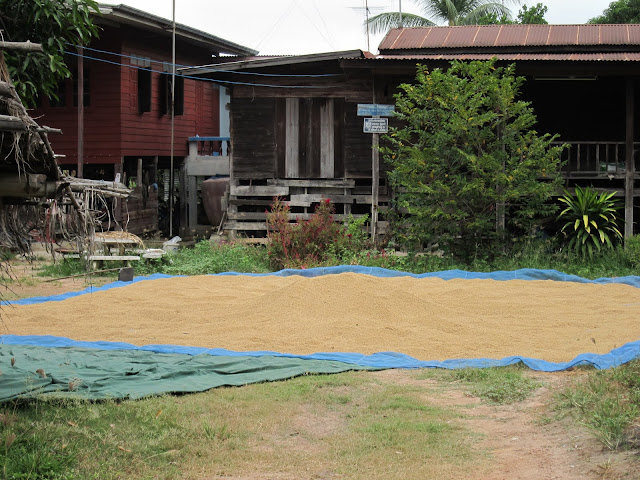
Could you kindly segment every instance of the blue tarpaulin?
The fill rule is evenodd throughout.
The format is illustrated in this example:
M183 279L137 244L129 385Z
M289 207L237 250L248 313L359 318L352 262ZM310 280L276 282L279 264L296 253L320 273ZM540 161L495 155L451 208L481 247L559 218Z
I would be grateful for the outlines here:
M618 366L640 357L640 341L634 341L617 348L606 354L583 353L569 362L555 363L543 360L517 356L513 356L500 359L450 359L443 361L431 361L419 360L404 354L395 352L381 352L370 355L354 353L317 353L310 355L296 355L284 352L259 351L247 352L237 352L215 348L205 348L171 345L156 345L136 346L128 343L106 342L79 342L67 338L47 336L23 336L5 335L0 337L0 342L9 345L37 345L45 347L76 347L109 350L139 350L167 354L167 353L196 355L205 354L209 355L254 357L267 356L336 361L354 365L377 368L442 368L453 369L470 367L477 368L512 365L521 362L534 370L550 372L564 370L580 365L590 365L598 369L604 369ZM632 276L591 280L553 270L522 269L513 271L503 271L484 273L456 270L419 274L414 274L373 267L351 266L339 266L297 270L288 269L266 274L242 274L234 272L221 273L217 275L284 276L297 275L311 277L349 272L370 275L378 277L393 277L408 276L416 278L465 279L491 279L500 281L517 280L551 280L555 281L604 284L623 284L640 288L640 277ZM51 301L60 301L80 295L131 285L131 282L115 282L101 287L91 287L82 291L47 297L38 297L9 302L13 305L26 305ZM173 278L167 275L156 274L148 277L137 277L133 282L150 281L162 278Z

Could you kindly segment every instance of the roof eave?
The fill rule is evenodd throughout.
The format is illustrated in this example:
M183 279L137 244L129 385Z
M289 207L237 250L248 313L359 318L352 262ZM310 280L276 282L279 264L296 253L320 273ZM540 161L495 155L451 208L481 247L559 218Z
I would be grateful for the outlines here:
M99 10L102 17L121 24L125 24L166 35L171 35L172 27L172 22L164 18L124 5L111 5L99 4ZM176 23L176 37L184 41L209 49L218 53L237 55L257 55L257 51L188 26L182 24Z
M295 65L326 61L341 60L346 58L351 59L359 59L366 58L366 54L361 50L347 50L349 51L332 52L292 56L285 56L242 60L235 62L228 62L181 69L181 73L192 75L204 75L221 71L230 71L254 69L273 67L287 65Z

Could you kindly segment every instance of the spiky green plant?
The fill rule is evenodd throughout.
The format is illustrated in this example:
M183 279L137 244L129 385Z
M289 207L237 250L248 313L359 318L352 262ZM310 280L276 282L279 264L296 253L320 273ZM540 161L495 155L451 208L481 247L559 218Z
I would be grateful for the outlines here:
M576 186L574 196L565 190L565 194L558 200L567 206L558 216L559 220L566 221L561 231L567 235L568 241L568 248L574 250L582 256L588 255L593 256L594 251L600 251L604 248L613 249L614 245L623 239L617 224L618 218L617 211L619 207L618 202L613 198L616 192L600 193L589 187L583 188Z

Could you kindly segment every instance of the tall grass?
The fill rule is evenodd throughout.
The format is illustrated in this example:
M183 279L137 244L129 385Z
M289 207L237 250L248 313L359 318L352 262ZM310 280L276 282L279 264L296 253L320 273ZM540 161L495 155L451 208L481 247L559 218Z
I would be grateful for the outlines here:
M134 268L137 275L145 275L153 273L162 273L172 275L195 275L212 274L233 271L243 273L265 273L270 271L269 263L265 248L261 246L251 246L240 244L227 243L221 244L212 244L207 241L201 241L192 248L183 248L174 254L165 255L162 259L154 262L139 262Z
M636 444L640 439L629 437L627 430L635 419L640 418L640 358L617 368L594 372L586 378L578 380L569 388L556 396L556 409L560 416L570 416L584 425L609 449L613 450L623 447L627 447L630 442Z
M524 268L551 269L591 279L602 277L615 277L639 274L640 271L630 263L623 249L619 248L596 255L590 259L562 250L557 249L551 241L527 241L513 246L506 252L490 258L476 258L466 263L449 256L427 255L399 255L391 251L374 249L354 251L345 250L328 256L319 266L354 265L384 268L415 273L434 272L455 269L480 272L509 271ZM145 275L153 273L162 273L174 275L190 275L209 274L233 271L244 273L264 273L273 271L266 247L231 243L213 244L207 241L202 241L193 248L182 248L176 254L166 255L163 259L149 262L140 262L135 265L136 275ZM71 265L78 269L82 268L80 262Z

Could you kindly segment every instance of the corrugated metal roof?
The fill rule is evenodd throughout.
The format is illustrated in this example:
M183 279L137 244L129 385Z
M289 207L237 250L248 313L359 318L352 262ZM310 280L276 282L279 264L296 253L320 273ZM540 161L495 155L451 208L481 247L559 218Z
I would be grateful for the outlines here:
M640 46L640 24L612 25L588 25L487 25L398 28L390 31L385 37L379 47L380 51L395 50L406 50L454 48L472 47L476 48L489 47L519 47L552 46L564 47L577 46L620 46L631 45Z
M504 61L589 61L624 62L636 62L640 61L640 52L611 52L609 53L521 53L484 54L480 53L476 54L469 53L451 54L434 54L430 55L426 54L414 55L378 55L375 59L384 60L409 60L413 61L462 60L468 61L475 60L488 60L494 58Z

